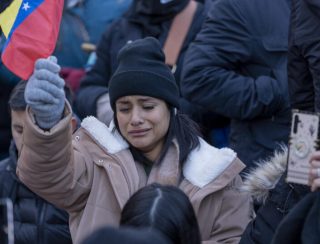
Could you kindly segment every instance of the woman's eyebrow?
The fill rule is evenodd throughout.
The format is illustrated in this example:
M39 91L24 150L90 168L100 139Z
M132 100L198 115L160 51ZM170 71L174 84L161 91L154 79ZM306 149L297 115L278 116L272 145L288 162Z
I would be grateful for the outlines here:
M127 104L131 102L124 100L120 101L115 102L118 104Z
M141 102L156 101L152 98L139 98L138 101Z

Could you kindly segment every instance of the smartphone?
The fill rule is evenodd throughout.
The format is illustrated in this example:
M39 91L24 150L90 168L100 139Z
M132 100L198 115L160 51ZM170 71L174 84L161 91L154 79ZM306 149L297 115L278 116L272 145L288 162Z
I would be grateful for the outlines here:
M306 112L308 111L292 110L292 118L290 135L289 144L286 181L288 182L301 184L305 185L309 185L309 175L310 165L309 161L312 153L319 148L319 128L320 114L318 113Z
M13 205L11 199L7 198L1 198L0 201L0 243L7 244L14 244L14 229L13 210Z

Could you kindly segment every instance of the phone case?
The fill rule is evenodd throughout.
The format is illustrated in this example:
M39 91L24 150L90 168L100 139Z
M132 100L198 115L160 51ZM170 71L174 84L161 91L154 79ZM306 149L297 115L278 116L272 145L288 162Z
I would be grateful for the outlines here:
M309 173L310 165L309 161L312 153L319 148L318 142L319 134L319 113L314 113L296 110L292 110L292 119L290 136L289 145L288 160L287 169L287 174L286 181L288 182L301 184L308 185L309 181Z

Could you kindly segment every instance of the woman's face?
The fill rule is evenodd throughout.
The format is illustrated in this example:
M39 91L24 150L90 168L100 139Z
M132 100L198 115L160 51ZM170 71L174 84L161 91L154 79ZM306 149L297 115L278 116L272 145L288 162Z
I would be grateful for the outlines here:
M134 95L136 96L126 96L119 98L116 102L116 115L121 134L131 145L144 153L144 154L149 160L154 161L158 158L164 143L165 137L169 127L170 113L166 103L162 100L151 97Z

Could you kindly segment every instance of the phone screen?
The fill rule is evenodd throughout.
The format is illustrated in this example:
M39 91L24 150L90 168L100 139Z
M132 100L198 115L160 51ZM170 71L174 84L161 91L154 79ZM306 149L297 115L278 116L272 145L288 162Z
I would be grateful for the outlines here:
M14 244L14 231L13 212L13 207L12 202L10 199L6 198L2 198L1 200L0 198L0 243L7 244Z

